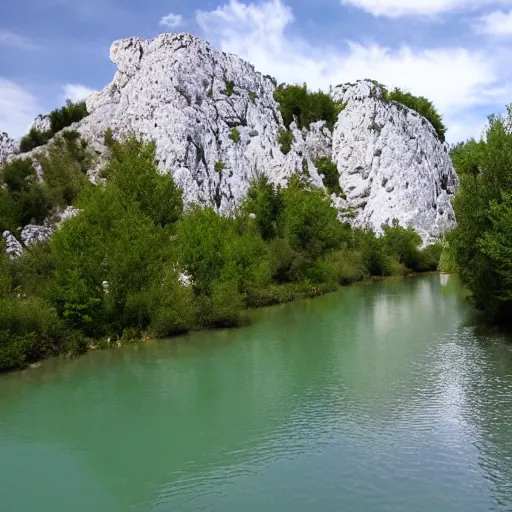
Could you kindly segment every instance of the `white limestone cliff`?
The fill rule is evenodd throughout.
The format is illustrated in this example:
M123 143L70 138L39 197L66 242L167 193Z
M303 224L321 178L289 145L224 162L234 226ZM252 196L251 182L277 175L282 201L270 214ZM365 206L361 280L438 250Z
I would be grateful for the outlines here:
M455 215L450 201L457 188L457 179L446 145L441 143L432 125L416 112L400 104L381 100L381 88L369 81L363 81L351 86L340 86L333 91L334 99L344 102L347 106L340 115L333 134L333 159L337 164L340 175L340 183L347 197L345 208L354 226L370 226L379 232L382 224L390 224L395 217L404 226L413 226L420 234L426 243L432 242L455 224Z
M426 243L433 241L444 231L454 225L455 218L450 200L458 184L446 146L440 143L431 124L415 112L401 105L381 101L379 87L368 81L335 88L332 92L333 98L346 104L332 133L323 122L313 123L309 129L300 130L292 123L294 142L287 156L280 150L279 133L285 128L274 95L276 85L272 78L261 75L248 63L236 56L214 50L209 43L189 34L163 34L152 40L124 39L113 43L109 56L117 67L113 81L101 91L92 94L87 100L88 117L73 125L100 155L105 154L104 133L109 127L115 136L125 136L132 133L155 142L157 163L161 172L171 173L183 191L185 203L209 204L225 214L231 213L246 193L251 179L265 173L275 184L284 184L293 173L305 173L314 185L322 187L322 179L313 163L318 158L330 157L338 166L341 186L347 199L331 195L333 202L340 210L340 216L357 226L369 226L379 231L383 223L390 223L395 217L404 226L413 225ZM43 129L47 124L47 116L40 116L34 124ZM88 174L92 182L96 180L99 168L95 167ZM42 147L33 151L30 156L46 150ZM0 136L0 163L2 156L2 140Z
M19 149L19 145L18 141L16 141L10 138L6 132L0 132L0 165L6 161L14 155L18 153Z
M283 126L277 103L273 98L275 87L272 79L257 73L250 64L235 56L215 51L209 43L188 34L164 34L151 41L134 38L115 42L110 51L111 60L118 66L113 82L103 90L87 98L87 108L90 114L81 124L80 131L100 145L104 130L109 126L115 135L133 132L156 142L156 157L163 172L172 172L178 185L183 189L185 202L197 202L217 207L223 213L229 213L245 195L251 179L265 173L276 183L284 183L289 176L303 167L303 159L315 184L322 185L307 149L315 141L307 141L298 130L294 129L295 141L292 151L286 156L281 152L278 136Z

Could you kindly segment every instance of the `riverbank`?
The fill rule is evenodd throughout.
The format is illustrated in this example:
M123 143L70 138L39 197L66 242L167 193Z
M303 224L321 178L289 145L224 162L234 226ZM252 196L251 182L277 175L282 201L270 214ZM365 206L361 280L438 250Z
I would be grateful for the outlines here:
M368 276L353 283L341 285L331 284L312 285L307 283L294 283L271 286L264 290L260 290L247 295L244 308L237 324L223 327L235 329L247 324L247 314L255 310L291 303L305 299L316 298L350 288L355 285L371 284L394 279L404 280L410 278L438 274L440 272L425 272L423 273L410 273L405 275L385 276ZM54 358L66 359L70 360L84 355L90 351L99 351L119 349L127 345L134 345L159 339L158 337L153 336L148 333L144 333L140 336L132 335L128 332L121 336L115 337L111 336L95 339L87 339L85 344L81 345L81 351L72 350L61 353L50 353L45 357L33 361L26 365L8 370L0 373L12 373L39 368L47 360ZM217 328L209 327L199 329L193 329L165 337L169 339L175 339L187 332L205 332L210 331L214 332Z

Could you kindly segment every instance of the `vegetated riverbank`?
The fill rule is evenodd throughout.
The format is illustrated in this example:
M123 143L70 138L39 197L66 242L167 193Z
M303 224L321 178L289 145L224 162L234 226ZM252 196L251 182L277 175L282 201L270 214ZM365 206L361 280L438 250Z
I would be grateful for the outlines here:
M0 250L0 371L20 368L51 355L84 353L89 347L146 338L164 338L191 330L238 326L243 320L243 310L321 294L372 276L400 275L437 269L442 249L439 244L420 250L421 238L412 228L406 229L395 223L383 227L383 235L378 238L372 230L353 229L338 219L338 212L324 191L311 185L306 175L292 177L286 187L276 187L262 176L251 185L248 195L233 217L224 217L208 206L183 207L182 193L170 175L160 175L155 164L154 145L132 137L119 143L107 132L104 137L111 153L103 174L106 183L93 187L85 178L83 162L93 158L86 144L74 135L56 141L41 164L45 180L39 183L31 160L16 159L2 167L0 230L12 228L18 218L26 218L38 203L44 211L73 204L81 213L64 223L47 243L33 245L18 259L11 260Z
M452 156L455 167L460 179L460 186L453 203L459 225L448 235L449 246L448 258L466 286L471 290L475 305L486 314L489 322L496 324L512 324L512 119L512 107L508 106L508 114L504 116L491 116L484 136L478 142L473 139L452 148Z

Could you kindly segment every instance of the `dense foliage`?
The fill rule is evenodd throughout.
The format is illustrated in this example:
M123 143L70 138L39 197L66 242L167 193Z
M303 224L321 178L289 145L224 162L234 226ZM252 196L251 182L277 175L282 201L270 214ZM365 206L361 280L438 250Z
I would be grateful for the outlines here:
M336 163L329 158L320 158L314 161L319 173L323 176L323 184L327 189L330 194L334 193L339 196L343 196L343 192L340 185L340 175Z
M389 102L392 101L397 102L417 112L426 118L433 126L441 142L445 143L446 128L439 113L431 101L424 97L420 96L415 96L398 88L394 88L391 92L384 88L383 91L382 99Z
M53 110L49 115L50 128L46 131L42 131L34 127L29 130L28 134L23 137L20 142L20 152L25 153L45 144L60 131L74 123L79 121L88 115L85 101L74 103L68 99L65 105L59 109Z
M489 319L496 322L512 322L512 107L508 107L508 117L495 116L491 117L484 139L478 142L471 140L452 149L452 158L460 180L460 187L453 203L459 226L448 236L450 251L462 279L472 292L476 306L484 311Z
M339 114L343 109L343 105L334 101L331 96L321 91L315 92L308 91L306 83L302 86L296 85L281 85L277 87L274 93L274 98L279 104L281 114L286 128L290 127L291 123L295 120L299 129L305 128L309 128L310 124L317 121L326 121L330 130L333 129Z
M19 259L10 261L0 249L0 370L20 367L49 354L82 352L90 344L126 341L146 336L164 337L192 329L236 325L242 321L244 308L283 302L297 297L314 296L372 275L404 274L410 271L436 268L435 254L419 251L420 238L413 230L400 227L397 223L385 228L385 235L379 238L372 231L354 230L338 220L338 213L324 192L296 175L285 188L275 187L264 176L252 183L246 199L234 217L223 217L210 207L194 206L184 210L181 192L170 175L159 175L154 159L155 145L132 137L121 143L110 136L106 137L111 153L104 172L106 184L94 187L81 182L88 155L78 140L61 138L50 150L43 164L49 195L51 204L64 204L71 201L81 212L62 226L48 243L34 246ZM15 167L5 166L1 174L10 194L15 194L36 183L30 161L19 160Z
M42 171L42 180L38 179L32 158L19 158L6 163L0 170L0 232L7 230L14 232L28 224L40 224L50 213L53 208L69 206L77 198L81 191L90 185L85 173L94 160L93 154L89 151L85 142L80 139L77 132L66 132L54 140L45 154L39 155L37 159Z

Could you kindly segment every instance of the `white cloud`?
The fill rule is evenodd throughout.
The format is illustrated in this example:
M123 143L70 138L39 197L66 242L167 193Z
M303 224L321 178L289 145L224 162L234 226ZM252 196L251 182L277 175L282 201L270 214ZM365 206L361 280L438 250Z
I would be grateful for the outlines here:
M40 112L40 108L36 99L29 91L22 86L4 78L0 78L0 131L5 131L12 137L18 137L24 135L27 131L38 113Z
M87 98L91 93L95 92L94 90L84 85L80 84L67 84L63 86L64 94L64 99L69 99L74 102L81 101Z
M455 134L463 132L464 123L458 122L472 107L499 103L511 94L512 87L498 86L499 66L497 59L478 51L472 51L462 48L445 48L414 50L406 46L394 50L376 44L370 45L340 40L337 48L315 44L287 34L286 30L293 20L292 10L279 0L270 0L263 3L246 5L237 0L231 0L227 4L209 12L201 11L196 12L196 19L205 35L223 50L237 54L253 63L258 70L275 76L279 81L289 83L307 83L311 88L327 90L329 86L365 78L372 78L389 86L397 86L431 99L444 115L449 128L456 125L460 128L447 135L452 142ZM484 123L485 116L473 121L473 127Z
M160 25L168 27L172 29L182 25L183 21L183 19L182 15L178 14L171 13L167 15L163 17L162 17L159 23Z
M395 18L406 16L431 16L440 14L446 12L470 9L478 9L491 4L512 5L512 0L341 0L341 4L360 8L375 16L383 16Z
M508 12L496 11L484 15L478 19L474 26L475 30L479 33L499 37L507 37L512 36L512 10Z
M0 30L0 45L7 46L18 49L26 51L35 50L40 50L42 47L36 44L31 40L25 37L9 31Z

